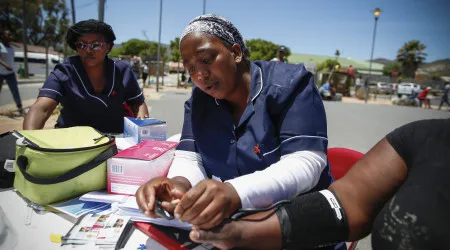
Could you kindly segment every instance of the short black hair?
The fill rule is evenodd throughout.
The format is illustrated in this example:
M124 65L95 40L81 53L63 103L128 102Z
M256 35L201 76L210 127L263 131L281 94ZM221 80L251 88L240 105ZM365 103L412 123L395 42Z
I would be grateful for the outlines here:
M81 36L85 34L92 33L102 34L104 37L106 42L110 44L112 49L114 42L116 38L111 26L103 22L93 19L88 19L90 20L81 21L70 27L66 35L66 41L73 50L77 50L75 44Z

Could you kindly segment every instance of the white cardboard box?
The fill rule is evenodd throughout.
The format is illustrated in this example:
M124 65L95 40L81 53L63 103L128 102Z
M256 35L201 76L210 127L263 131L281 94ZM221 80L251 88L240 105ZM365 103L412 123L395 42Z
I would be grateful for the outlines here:
M124 133L123 137L131 140L136 144L146 140L156 140L165 141L167 138L167 125L165 121L159 120L154 118L138 119L130 117L124 117Z

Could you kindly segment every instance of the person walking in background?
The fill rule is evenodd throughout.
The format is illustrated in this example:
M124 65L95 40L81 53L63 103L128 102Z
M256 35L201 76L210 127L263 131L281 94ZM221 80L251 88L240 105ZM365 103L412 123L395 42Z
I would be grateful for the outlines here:
M18 83L15 75L14 68L14 47L10 44L11 38L11 33L9 30L5 30L1 33L0 54L0 93L2 88L2 86L5 79L7 83L15 102L20 114L23 114L22 104L18 87Z
M450 95L450 83L446 81L444 91L444 95L442 96L440 104L438 109L441 110L442 105L445 103L448 105L450 111L450 105L449 101Z
M286 48L283 46L282 45L279 49L278 57L273 58L271 61L276 61L285 62L285 56Z
M353 83L355 82L355 70L353 66L351 65L347 68L346 73L349 78L350 76L350 86L354 84Z
M133 56L131 63L132 67L132 70L137 81L139 79L140 67L141 69L139 58L137 56Z
M431 89L431 87L428 87L426 88L420 92L417 98L418 98L420 103L420 107L422 107L422 103L424 103L426 109L431 109L430 99L427 97L429 92Z
M355 70L353 66L351 64L347 69L346 74L347 72L348 77L349 75L354 81L355 77Z
M148 61L147 61L143 64L142 69L142 74L143 82L143 86L145 86L148 75L149 68L148 67Z
M362 80L361 75L358 75L357 79L355 81L355 93L361 88L362 84Z

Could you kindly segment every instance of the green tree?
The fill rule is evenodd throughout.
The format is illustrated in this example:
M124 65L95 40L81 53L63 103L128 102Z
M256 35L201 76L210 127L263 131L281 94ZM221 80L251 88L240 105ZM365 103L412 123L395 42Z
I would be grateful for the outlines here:
M180 39L179 37L175 37L175 39L171 41L170 40L171 58L170 60L177 63L177 81L179 81L179 70L180 66L181 54L179 45L180 43Z
M337 65L341 66L339 62L337 60L333 59L328 59L322 62L317 65L316 70L317 72L322 71L332 71L335 66Z
M171 41L170 42L171 56L170 60L173 62L179 62L181 59L181 54L179 45L180 43L180 39L179 37L175 37L175 39Z
M157 61L157 51L158 43L136 39L131 39L121 44L120 50L115 50L114 55L119 52L123 55L135 56L136 55L140 56L143 60L152 61ZM166 54L167 48L162 45L160 50L163 62L168 60Z
M415 72L422 62L425 61L427 55L424 51L427 46L423 44L417 40L413 40L404 44L399 50L397 54L397 61L401 63L402 73L404 76L411 77L415 77Z
M141 52L150 48L150 42L142 40L136 39L131 39L126 42L122 43L121 52L122 50L123 55L131 55L129 56L139 55Z
M400 63L395 61L396 62L394 62L390 64L386 64L383 68L383 75L388 76L392 76L392 72L394 69L398 71L400 74L401 70L401 66Z
M250 52L250 60L270 60L278 56L278 51L280 47L280 45L261 39L251 39L246 41L246 46L249 48ZM286 50L285 54L286 58L291 54L291 52L289 48L285 46Z
M138 55L142 58L147 61L156 61L157 59L158 43L154 42L148 42L149 46L147 49L141 51ZM168 59L167 55L166 57L167 48L163 46L161 46L160 49L161 60L165 63Z
M64 43L64 37L68 29L70 21L68 17L68 9L64 0L27 0L26 5L26 13L27 27L26 34L28 39L28 43L35 45L45 46L48 44L56 50L61 51ZM22 25L24 19L22 13L22 0L1 0L2 4L0 6L0 26L8 29L12 32L14 41L22 41L22 36L23 32Z
M39 44L45 46L45 47L52 46L55 50L62 51L63 42L66 34L69 28L70 21L68 15L68 10L65 1L53 0L43 0L42 9L42 14L47 18L43 18L43 23L42 32L43 36Z
M23 31L22 24L24 19L22 11L22 0L2 0L0 6L0 27L10 30L13 36L13 41L22 41L22 37ZM27 32L28 42L32 44L37 44L36 42L38 34L40 34L41 30L39 30L40 5L42 1L40 0L28 0L26 6Z
M121 48L114 48L110 51L109 55L110 57L115 58L120 57L118 56L123 55L122 50Z

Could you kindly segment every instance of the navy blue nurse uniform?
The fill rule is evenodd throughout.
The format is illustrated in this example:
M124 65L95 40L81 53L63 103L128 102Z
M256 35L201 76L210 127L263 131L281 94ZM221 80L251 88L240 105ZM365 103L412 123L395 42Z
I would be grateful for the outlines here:
M257 61L250 64L251 79L250 100L237 126L234 126L230 110L230 105L224 100L217 100L203 92L198 88L194 88L191 97L185 104L185 115L181 139L177 149L196 152L201 155L205 171L209 177L215 176L224 181L261 170L280 160L281 156L303 150L327 152L327 128L325 110L311 73L306 70L303 65L295 65L276 62ZM328 165L322 172L319 182L311 191L320 190L328 187L332 180Z
M39 92L38 97L48 97L62 104L62 108L55 127L60 128L76 126L90 126L104 133L123 133L124 101L131 106L140 104L144 102L144 96L131 69L130 65L122 61L115 61L106 57L105 62L106 70L107 74L106 83L102 93L98 95L95 94L93 87L78 55L67 58L62 64L58 64L48 77Z

